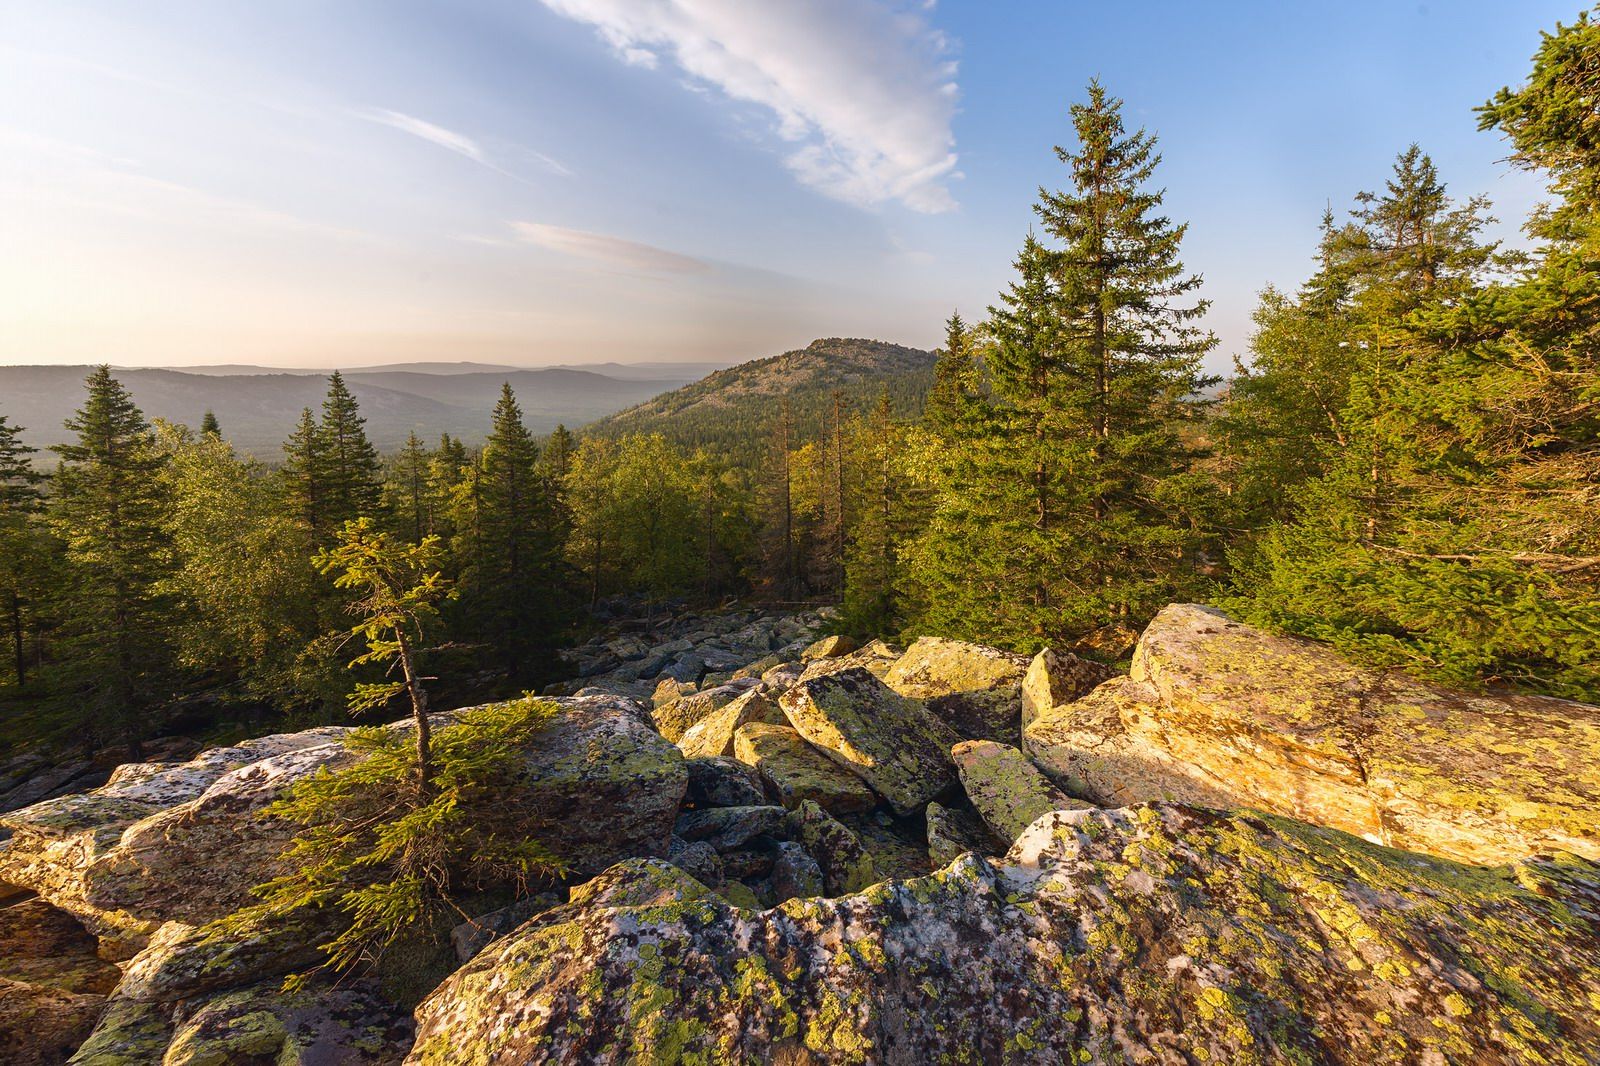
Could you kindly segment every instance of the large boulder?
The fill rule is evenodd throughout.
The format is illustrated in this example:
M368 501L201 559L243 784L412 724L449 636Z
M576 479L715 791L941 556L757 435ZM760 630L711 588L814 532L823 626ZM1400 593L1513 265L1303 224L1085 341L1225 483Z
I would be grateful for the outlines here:
M322 769L346 765L356 756L341 742L347 730L328 728L266 738L203 753L190 763L124 766L97 792L54 800L3 817L14 833L10 847L0 854L0 879L29 888L80 919L115 951L131 954L165 921L204 924L253 902L252 888L282 872L281 853L293 830L288 824L261 818L260 813L298 781ZM619 696L557 698L558 712L527 751L524 766L505 801L517 805L528 826L580 876L590 876L629 855L664 855L688 779L679 750L655 732L642 705ZM436 715L436 726L448 725L455 715Z
M1473 695L1430 686L1397 673L1358 668L1318 643L1267 634L1200 605L1171 605L1150 624L1136 649L1129 678L1110 681L1080 701L1051 709L1028 726L1023 748L1070 791L1109 806L1165 797L1225 807L1251 806L1344 830L1381 843L1476 862L1501 862L1558 849L1600 859L1600 708L1547 697Z
M1096 661L1080 657L1069 651L1047 648L1038 653L1031 661L1022 683L1021 692L1022 727L1026 728L1039 715L1063 704L1075 701L1115 675L1112 668Z
M0 816L0 826L11 831L10 847L0 852L0 881L31 889L54 905L78 917L93 932L105 939L109 951L131 954L168 915L159 912L169 902L183 903L193 893L206 894L211 888L195 877L196 855L188 855L173 864L166 884L153 878L139 894L152 902L132 909L121 898L93 898L99 872L115 866L125 836L145 840L141 824L152 818L165 825L174 819L166 813L185 810L199 803L207 792L253 766L341 751L340 741L348 729L325 727L296 733L272 735L206 751L186 763L139 763L120 766L104 786L91 792L60 797ZM201 867L212 870L212 882L233 872L226 863L217 864L218 852L199 852ZM227 813L226 845L240 840L249 847L252 833L240 833L236 810Z
M1600 1044L1594 989L1600 986L1600 866L1578 858L1540 859L1487 870L1377 847L1349 835L1284 819L1157 805L1124 810L1053 813L1033 825L1000 863L966 855L927 879L885 882L854 896L797 900L761 912L737 910L676 869L652 860L630 860L493 945L442 984L417 1010L416 1066L657 1061L889 1062L1412 1063L1426 1062L1584 1063Z
M780 708L804 739L863 780L899 814L908 815L956 784L950 749L961 738L917 700L896 693L866 669L859 667L801 682L780 696Z
M828 895L836 896L857 892L880 880L871 857L856 834L813 801L807 800L799 804L787 817L786 831L789 838L801 844L817 863L822 874L824 889Z
M897 693L924 701L930 711L953 727L964 738L1015 742L1020 730L1021 685L1029 665L1027 657L976 644L934 637L920 637L883 675L884 682Z
M992 741L966 741L954 746L951 754L964 790L978 814L1002 848L1009 847L1024 830L1041 816L1055 810L1084 809L1092 805L1066 797L1018 748Z
M807 801L813 801L829 812L839 814L869 809L877 803L877 797L858 777L838 765L809 744L792 727L754 723L740 727L735 734L735 758L753 767L781 804L792 809Z

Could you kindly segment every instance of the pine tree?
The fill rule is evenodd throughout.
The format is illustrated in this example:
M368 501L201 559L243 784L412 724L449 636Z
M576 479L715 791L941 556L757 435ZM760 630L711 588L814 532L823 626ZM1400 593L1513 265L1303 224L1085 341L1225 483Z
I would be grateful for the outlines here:
M379 459L364 430L365 420L359 413L358 405L339 372L335 371L329 378L329 387L317 433L320 439L323 496L321 524L329 528L336 527L351 519L366 516L376 517L381 508L382 485Z
M570 467L571 459L575 446L574 436L564 425L558 424L543 449L541 460L546 475L558 483L565 479Z
M955 433L971 397L976 381L971 332L958 313L952 313L946 324L946 343L936 355L934 379L925 404L923 420L934 432L948 436Z
M202 435L209 435L215 437L220 437L221 433L220 424L214 412L208 409L204 414L201 424L201 431Z
M1089 650L1119 653L1129 628L1196 585L1193 450L1185 439L1186 425L1196 417L1200 359L1215 341L1195 324L1207 305L1192 297L1200 278L1186 273L1178 255L1185 230L1159 214L1164 193L1147 187L1159 161L1152 135L1125 130L1120 102L1091 82L1088 102L1071 108L1077 148L1055 150L1070 173L1066 190L1041 193L1036 209L1047 244L1030 236L1017 260L1018 278L991 311L979 380L969 387L974 409L948 433L958 461L944 461L949 479L938 488L939 508L916 551L920 628L952 624L969 634L1023 648L1076 640ZM963 533L974 538L964 554L955 549Z
M62 459L49 516L65 547L74 578L66 606L69 629L69 655L64 699L84 713L89 731L109 723L137 761L154 715L172 698L167 630L172 622L159 585L172 567L164 523L166 504L158 477L165 459L152 445L150 426L124 387L101 365L86 379L87 400L65 426L78 440L55 448Z
M793 491L794 483L793 451L794 447L792 407L784 398L770 431L767 465L763 481L763 580L772 595L781 600L794 600L799 592L799 572Z
M858 421L853 428L850 452L855 500L845 561L842 624L850 632L874 637L898 632L902 621L899 568L902 533L902 476L898 468L902 436L896 423L886 389L867 419Z

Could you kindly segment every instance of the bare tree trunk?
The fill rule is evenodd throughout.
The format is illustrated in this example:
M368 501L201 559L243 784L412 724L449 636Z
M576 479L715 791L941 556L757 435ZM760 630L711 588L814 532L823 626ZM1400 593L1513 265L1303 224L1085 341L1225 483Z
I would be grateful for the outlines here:
M416 736L415 747L418 764L418 784L420 797L425 800L430 797L432 776L431 753L431 732L428 717L428 706L426 693L415 673L412 649L403 628L397 627L396 633L400 651L400 659L406 687L412 706Z

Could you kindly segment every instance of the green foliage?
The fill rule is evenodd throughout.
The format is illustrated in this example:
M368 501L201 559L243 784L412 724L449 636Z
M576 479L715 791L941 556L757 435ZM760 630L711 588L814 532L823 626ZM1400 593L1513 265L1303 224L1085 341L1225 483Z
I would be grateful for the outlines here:
M967 336L953 320L933 423L938 442L924 467L935 512L909 556L919 607L912 629L987 639L1018 648L1084 640L1100 629L1133 626L1196 584L1194 557L1199 542L1194 501L1205 485L1188 474L1195 457L1183 429L1198 416L1199 359L1215 342L1194 324L1207 305L1191 298L1200 280L1186 273L1178 257L1185 228L1159 215L1163 194L1148 187L1158 161L1150 134L1125 130L1119 102L1091 82L1088 101L1071 109L1077 146L1056 151L1070 174L1066 190L1042 193L1035 209L1052 247L1029 237L1016 263L1018 275L978 337Z
M370 517L347 521L337 543L318 552L313 561L320 573L333 576L334 587L360 594L346 609L358 618L350 634L361 638L365 649L350 662L352 669L375 663L400 669L401 677L357 684L348 701L353 711L383 706L402 693L408 694L418 717L427 714L413 659L428 624L438 617L438 604L453 594L437 567L441 546L437 537L427 537L420 544L408 545L381 528Z
M1317 450L1319 470L1290 496L1293 514L1267 529L1240 564L1228 605L1248 619L1331 642L1357 656L1461 685L1503 684L1590 700L1600 698L1600 330L1600 271L1593 251L1593 110L1575 111L1574 87L1592 86L1600 39L1586 20L1546 38L1527 88L1503 92L1482 112L1486 124L1505 128L1525 165L1550 165L1563 202L1534 219L1533 230L1553 240L1509 279L1497 279L1490 268L1517 265L1476 241L1482 203L1452 208L1424 156L1404 155L1384 196L1362 196L1354 225L1377 253L1351 261L1340 293L1320 310L1351 331L1339 433ZM1293 390L1293 368L1268 366L1251 403Z
M175 562L165 524L168 502L160 487L166 456L156 447L151 428L125 388L102 365L87 378L85 403L65 425L78 439L55 448L62 459L48 513L51 527L64 546L70 577L62 608L66 654L55 676L55 700L85 737L117 737L138 754L140 739L174 698L170 636L174 606L162 587Z
M335 909L342 914L342 928L324 947L327 968L342 972L382 964L385 952L404 936L435 927L439 919L457 911L454 901L467 894L498 892L526 895L533 880L563 874L563 862L530 835L533 831L514 801L508 802L524 764L524 755L556 711L553 704L530 697L467 711L433 735L436 769L430 794L421 800L408 785L416 766L410 737L400 728L367 727L353 731L345 741L356 761L342 769L324 770L301 781L263 814L299 827L284 855L290 871L257 889L262 902L217 923L222 932L244 932L264 921L281 921L308 908ZM300 974L286 984L300 986L310 974Z

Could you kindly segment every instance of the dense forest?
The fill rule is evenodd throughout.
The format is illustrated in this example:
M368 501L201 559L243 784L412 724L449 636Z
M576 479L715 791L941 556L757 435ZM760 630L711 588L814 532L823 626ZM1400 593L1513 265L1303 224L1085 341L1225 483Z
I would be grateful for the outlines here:
M1246 620L1325 641L1360 659L1467 687L1501 686L1600 700L1600 124L1592 105L1600 27L1584 18L1546 37L1525 87L1500 91L1478 111L1482 130L1508 139L1514 163L1546 176L1553 200L1527 221L1530 250L1514 252L1485 237L1489 203L1453 192L1426 153L1413 144L1341 213L1327 213L1305 283L1261 294L1251 350L1219 393L1200 368L1216 341L1202 329L1201 281L1181 261L1185 226L1164 216L1155 136L1127 127L1121 102L1096 83L1073 109L1058 190L1042 190L1009 287L978 321L951 316L920 417L896 391L844 388L764 405L765 416L681 413L672 433L531 434L508 384L482 448L447 437L379 455L344 379L333 374L321 412L306 409L273 465L242 458L214 418L194 429L144 417L108 368L96 370L49 466L0 417L0 607L8 652L0 669L5 743L139 744L166 729L221 732L243 719L339 720L380 686L390 662L352 616L355 551L400 594L424 589L416 667L441 702L522 691L558 677L557 650L585 626L589 606L624 592L650 610L675 599L841 602L841 627L866 635L956 635L1029 652L1051 644L1115 662L1157 608L1175 600L1216 601Z

